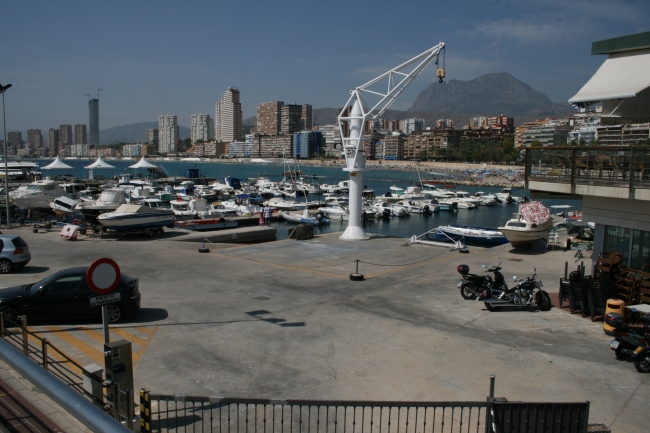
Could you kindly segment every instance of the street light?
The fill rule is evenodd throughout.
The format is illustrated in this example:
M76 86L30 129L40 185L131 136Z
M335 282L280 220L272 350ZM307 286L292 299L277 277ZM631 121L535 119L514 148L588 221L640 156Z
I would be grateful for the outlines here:
M0 93L2 93L3 115L4 144L4 157L5 179L5 196L6 202L5 202L7 218L6 225L7 229L11 228L10 227L9 195L8 178L7 150L8 145L7 140L6 119L5 110L4 95L6 91L12 86L12 84L8 84L4 86L0 84Z

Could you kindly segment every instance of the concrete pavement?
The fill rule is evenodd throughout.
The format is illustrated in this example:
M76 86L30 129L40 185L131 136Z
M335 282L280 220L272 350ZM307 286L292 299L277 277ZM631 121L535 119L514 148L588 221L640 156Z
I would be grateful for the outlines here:
M457 264L468 264L472 272L481 273L480 265L502 262L505 277L530 275L535 266L547 290L556 293L566 260L573 264L573 252L522 253L505 246L462 254L437 247L407 244L405 239L376 236L365 242L344 242L334 232L308 241L285 240L255 245L209 245L211 253L199 254L195 243L175 242L167 237L152 239L132 237L67 241L54 232L33 234L29 229L14 229L28 242L33 258L29 266L15 274L2 276L2 286L34 282L62 268L87 265L98 257L115 258L124 273L140 278L142 309L135 317L116 327L135 334L146 328L142 338L152 337L142 349L135 372L136 388L145 387L155 393L250 397L386 400L482 400L487 396L490 373L497 376L496 394L512 401L591 401L590 421L607 423L615 433L650 431L643 412L650 402L650 378L635 371L632 363L615 361L601 324L556 308L548 312L508 309L489 313L482 303L463 300L457 288ZM33 330L47 332L54 326L66 334L68 342L51 334L47 337L85 364L93 362L87 352L102 345L88 334L101 326L97 323L41 322L29 321ZM349 274L355 272L355 260L361 260L358 271L366 276L366 282L349 281ZM73 338L84 344L71 344Z

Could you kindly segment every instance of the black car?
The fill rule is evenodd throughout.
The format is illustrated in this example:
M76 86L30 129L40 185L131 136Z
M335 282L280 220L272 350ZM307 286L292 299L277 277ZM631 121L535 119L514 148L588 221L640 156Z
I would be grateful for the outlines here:
M36 320L43 319L74 319L101 318L101 306L90 306L90 298L100 296L89 288L86 282L87 267L81 267L62 270L36 283L13 287L0 290L0 310L3 314L7 324L17 323L19 315L26 315L28 319ZM112 293L120 293L120 301L108 304L109 322L114 323L131 316L140 308L141 298L138 286L139 280L121 273L120 281Z

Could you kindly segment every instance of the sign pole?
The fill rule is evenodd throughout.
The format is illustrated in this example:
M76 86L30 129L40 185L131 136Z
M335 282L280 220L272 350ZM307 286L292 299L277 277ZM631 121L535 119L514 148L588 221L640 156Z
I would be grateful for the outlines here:
M102 305L102 316L103 326L104 340L104 344L109 344L110 342L109 329L108 310L108 306L106 305Z

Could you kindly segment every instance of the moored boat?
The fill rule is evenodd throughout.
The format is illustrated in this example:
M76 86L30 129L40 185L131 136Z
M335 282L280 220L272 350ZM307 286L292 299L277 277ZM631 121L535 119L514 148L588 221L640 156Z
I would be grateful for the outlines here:
M447 240L449 237L453 240L457 240L464 237L467 240L471 240L477 242L486 244L501 245L507 243L508 239L500 231L495 228L492 228L476 226L450 224L443 226L439 226L436 232L436 236L438 239Z
M161 227L169 227L173 226L174 220L174 212L170 209L158 208L134 204L123 204L114 211L101 214L96 218L101 225L114 230L121 231L144 228Z

